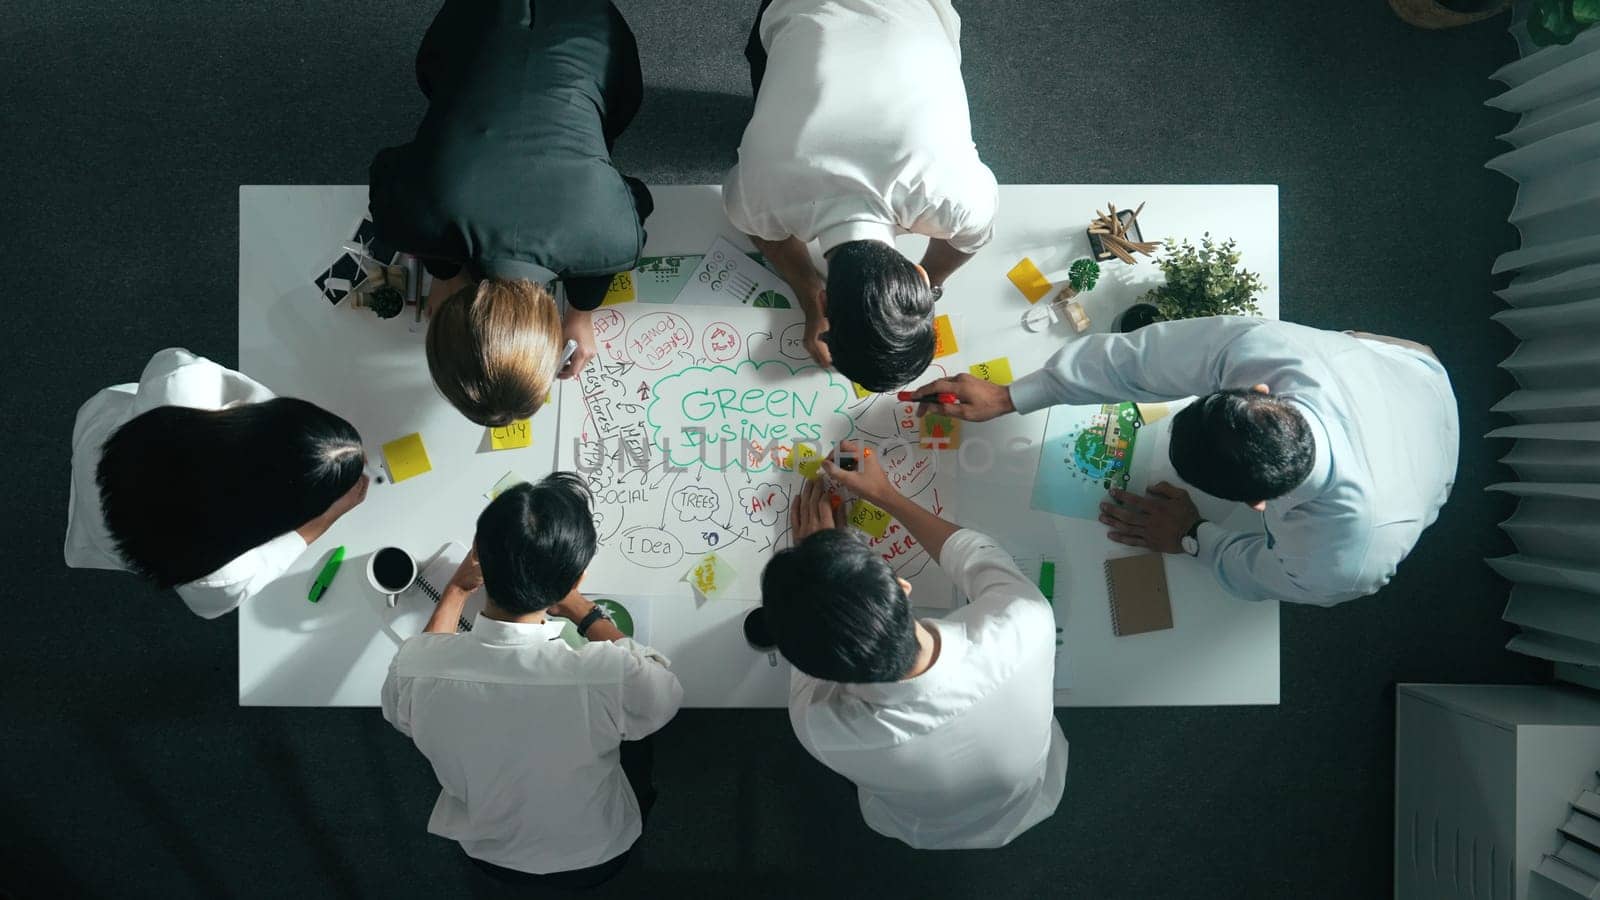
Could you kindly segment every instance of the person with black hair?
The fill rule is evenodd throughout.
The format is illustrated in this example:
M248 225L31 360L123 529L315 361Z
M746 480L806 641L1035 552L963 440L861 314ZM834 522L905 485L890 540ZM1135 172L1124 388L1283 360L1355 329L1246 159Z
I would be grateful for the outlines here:
M309 402L275 396L253 379L175 347L155 354L136 383L115 385L96 394L78 410L73 433L72 476L64 554L68 567L135 571L163 588L173 588L194 614L210 619L231 611L282 575L309 545L365 498L368 482L360 436L346 420Z
M726 214L792 287L806 316L805 346L813 359L874 392L894 390L920 375L932 361L935 345L932 312L948 278L991 239L998 200L998 185L973 144L965 86L961 76L960 19L949 0L763 0L746 48L756 105L722 190ZM918 234L930 239L920 263L914 263L894 247L900 234ZM827 263L827 276L821 275L808 247L813 240Z
M404 641L392 662L381 692L382 714L430 760L442 788L428 825L431 833L456 840L474 865L500 882L551 887L591 888L622 870L654 802L649 736L667 723L681 706L682 688L664 656L626 637L578 587L597 546L589 492L581 478L559 471L534 484L522 484L500 494L479 516L473 548L444 591L424 633ZM467 633L455 633L467 597L480 587L486 592L484 606ZM576 649L562 637L572 627L589 642Z
M847 491L884 509L925 549L971 602L940 619L917 619L912 612L911 587L844 521L843 506L834 507L820 480L809 481L790 508L792 546L775 554L762 573L762 609L779 650L793 666L789 708L791 723L802 745L818 761L856 784L862 817L871 829L919 849L974 849L1000 847L1055 812L1063 792L1069 747L1054 716L1053 679L1056 632L1054 614L1039 590L990 537L948 522L901 495L890 483L875 454L845 440L837 453L854 457L859 465L848 472L831 459L823 463L829 476Z
M1153 324L1127 335L1093 335L1071 341L1042 368L1005 388L965 375L924 384L917 392L955 392L959 404L922 404L922 409L980 422L1011 411L1029 413L1050 405L1169 400L1195 394L1202 396L1173 416L1168 458L1177 478L1214 497L1246 504L1263 515L1264 533L1231 531L1203 519L1186 490L1161 480L1145 496L1113 489L1099 516L1114 541L1167 553L1186 553L1207 563L1227 591L1250 600L1270 599L1326 606L1372 594L1388 583L1448 498L1458 465L1458 411L1447 372L1429 347L1414 342L1357 332L1333 332L1259 318L1222 316Z

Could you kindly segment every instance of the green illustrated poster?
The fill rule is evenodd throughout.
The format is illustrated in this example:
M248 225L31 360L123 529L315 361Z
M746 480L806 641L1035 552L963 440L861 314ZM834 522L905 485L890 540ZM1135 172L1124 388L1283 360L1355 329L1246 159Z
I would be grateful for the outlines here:
M1092 520L1098 518L1098 507L1110 488L1126 489L1130 479L1135 445L1145 421L1136 403L1125 403L1083 406L1057 406L1050 410L1031 502L1032 508L1058 515Z

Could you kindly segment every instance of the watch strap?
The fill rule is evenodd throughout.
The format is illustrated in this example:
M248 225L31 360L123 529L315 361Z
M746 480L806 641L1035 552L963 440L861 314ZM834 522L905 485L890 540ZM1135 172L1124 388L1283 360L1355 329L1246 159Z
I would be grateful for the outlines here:
M576 626L577 633L581 637L585 636L588 629L597 621L603 618L607 618L604 608L597 603L591 609Z

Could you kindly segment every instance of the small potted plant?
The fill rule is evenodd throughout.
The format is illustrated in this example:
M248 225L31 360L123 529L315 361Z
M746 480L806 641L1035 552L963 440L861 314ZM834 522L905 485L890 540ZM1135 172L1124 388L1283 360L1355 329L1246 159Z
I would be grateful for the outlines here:
M1061 318L1066 318L1076 331L1081 333L1089 327L1090 321L1081 303L1073 300L1081 293L1093 290L1101 273L1100 267L1093 259L1081 258L1072 263L1068 270L1068 281L1048 304L1034 307L1024 314L1023 325L1028 331L1039 331Z
M1118 331L1128 332L1153 322L1217 315L1260 314L1254 299L1267 288L1259 275L1239 267L1241 255L1233 238L1217 244L1207 232L1198 247L1189 241L1166 241L1159 264L1165 275L1165 282L1145 294L1141 301L1119 316Z
M385 266L374 261L371 265L362 265L369 278L352 291L352 306L356 308L368 308L380 319L396 318L404 309L406 304L405 292L408 281L408 274L405 267L397 265Z
M398 289L387 285L375 289L367 297L366 304L379 319L388 319L397 316L404 309L405 303L404 297Z

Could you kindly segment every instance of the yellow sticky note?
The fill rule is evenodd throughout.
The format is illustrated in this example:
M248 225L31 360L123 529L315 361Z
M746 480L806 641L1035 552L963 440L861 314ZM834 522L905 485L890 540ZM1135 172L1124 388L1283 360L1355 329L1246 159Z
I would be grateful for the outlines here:
M531 445L531 433L530 420L524 419L514 421L505 426L489 428L492 450L498 450L524 448Z
M1006 274L1008 278L1030 303L1035 303L1050 291L1052 285L1029 257L1025 257Z
M1154 423L1168 416L1170 412L1170 405L1166 403L1136 403L1135 407L1145 425Z
M613 278L602 301L602 306L618 304L637 300L637 290L632 271L618 272Z
M976 364L970 367L969 371L977 378L999 385L1008 385L1012 383L1013 377L1008 358L1000 357L989 361Z
M513 472L507 472L484 495L488 500L492 501L498 498L498 496L511 488L528 482L527 480Z
M735 575L735 570L714 553L708 553L679 580L688 581L696 591L707 598L713 598L722 592L733 579Z
M892 521L891 516L882 509L863 499L857 499L854 503L849 520L851 524L865 532L874 538L881 539L884 535Z
M929 413L923 417L920 428L920 444L923 449L940 450L955 449L959 447L961 434L961 421L939 413Z
M413 433L382 445L382 449L392 480L397 483L427 472L431 470L431 464L420 434Z
M935 327L936 345L934 358L939 358L956 353L958 349L950 319L948 315L941 315L935 318Z
M824 456L819 448L804 442L796 444L795 450L796 468L805 479L812 480L818 477Z
M858 399L864 399L872 396L872 393L858 384L851 381L851 386Z

